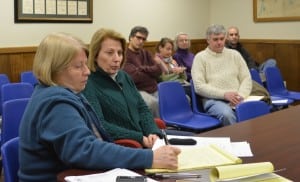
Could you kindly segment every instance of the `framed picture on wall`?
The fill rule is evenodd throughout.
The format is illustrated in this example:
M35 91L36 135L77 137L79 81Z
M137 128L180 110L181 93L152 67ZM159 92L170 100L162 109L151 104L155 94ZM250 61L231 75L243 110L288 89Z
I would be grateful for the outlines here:
M50 22L63 23L92 23L93 19L93 0L14 0L15 12L15 23L38 22L47 22L52 23Z
M257 22L262 22L281 21L299 21L300 19L300 0L253 0L253 11L254 21Z

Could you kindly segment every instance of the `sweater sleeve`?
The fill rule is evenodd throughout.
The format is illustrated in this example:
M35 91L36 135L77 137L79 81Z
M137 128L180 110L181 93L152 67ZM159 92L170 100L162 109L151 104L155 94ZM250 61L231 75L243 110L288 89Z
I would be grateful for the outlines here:
M158 79L159 75L163 72L162 71L158 64L156 64L151 55L151 54L146 51L143 51L143 56L144 60L137 60L137 58L132 55L127 55L127 60L125 64L123 69L130 75L136 84L143 82L151 77L155 79Z
M160 68L159 64L158 64L155 62L153 57L149 51L145 50L143 52L145 60L143 61L147 64L144 64L140 67L140 71L141 70L146 73L150 74L151 76L156 78L162 73L162 69Z
M153 154L151 150L143 150L127 148L103 141L96 138L92 132L87 126L81 115L79 114L78 110L70 104L64 103L57 103L51 108L47 110L47 114L45 114L39 130L41 141L45 142L46 145L49 145L49 150L51 150L67 165L78 168L97 169L107 169L120 167L121 168L133 168L137 169L142 168L148 168L152 166Z

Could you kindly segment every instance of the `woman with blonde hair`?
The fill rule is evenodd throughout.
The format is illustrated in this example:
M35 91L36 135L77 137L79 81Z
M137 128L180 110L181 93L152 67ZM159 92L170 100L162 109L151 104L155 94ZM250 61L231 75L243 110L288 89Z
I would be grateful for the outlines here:
M62 33L52 33L45 37L40 44L37 49L33 65L33 71L39 82L34 91L25 111L20 125L19 156L19 181L23 182L46 181L55 181L58 174L65 170L72 168L103 170L115 168L128 168L132 169L155 168L162 168L177 169L177 156L181 150L169 146L165 146L153 151L150 149L136 149L120 146L110 142L110 137L102 127L101 121L98 117L81 92L85 88L90 72L86 64L87 60L88 50L81 40L73 36Z
M104 127L113 139L113 140L124 139L131 139L136 141L146 148L151 148L157 138L162 137L162 134L154 121L153 116L136 87L131 77L126 72L121 69L125 62L125 51L126 41L120 33L110 29L101 29L95 32L91 40L89 49L90 53L88 61L88 65L91 71L87 85L83 92L95 110L98 116L103 122Z

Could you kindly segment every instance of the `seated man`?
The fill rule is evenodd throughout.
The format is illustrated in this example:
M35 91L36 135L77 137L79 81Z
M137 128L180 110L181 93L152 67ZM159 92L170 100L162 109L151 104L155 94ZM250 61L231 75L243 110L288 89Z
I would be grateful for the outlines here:
M137 26L131 29L129 37L129 42L128 47L126 51L126 61L124 65L124 71L128 73L132 78L136 86L143 98L146 103L150 109L154 117L159 117L158 103L157 82L164 68L161 61L158 57L153 57L149 51L143 49L144 42L145 42L149 33L145 27Z
M223 25L213 25L207 28L206 35L208 46L205 50L201 51L195 55L191 72L195 88L195 92L203 97L203 107L206 112L222 121L223 125L229 125L237 122L235 113L231 108L235 106L250 94L252 87L252 80L246 64L241 55L237 51L225 48L225 41L226 31Z
M226 47L228 48L237 50L242 56L246 62L249 69L253 68L257 70L261 73L265 73L264 72L267 67L272 67L276 66L276 60L275 60L272 58L266 60L261 64L260 65L254 60L253 59L248 52L239 41L240 39L239 30L237 27L233 27L233 26L228 28L227 33Z

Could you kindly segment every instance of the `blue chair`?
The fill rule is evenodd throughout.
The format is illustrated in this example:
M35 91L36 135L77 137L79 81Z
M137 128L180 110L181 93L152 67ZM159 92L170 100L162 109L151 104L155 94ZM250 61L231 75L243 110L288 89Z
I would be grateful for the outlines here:
M20 77L21 82L24 82L32 84L34 87L38 82L38 81L36 77L35 76L32 71L24 71L26 72L21 72Z
M10 81L7 75L5 74L0 74L0 100L1 98L1 89L2 85L9 83L10 83ZM0 115L2 115L2 106L0 106Z
M24 112L29 100L29 98L24 98L20 99L15 99L4 102L3 106L3 110L1 136L1 145L2 145L11 139L19 136L19 128L20 122L22 118Z
M29 100L29 98L23 98L21 99L15 99L4 102L3 107L2 123L1 130L1 146L2 146L8 141L11 139L19 136L19 125L26 107ZM2 163L0 160L0 171L2 168Z
M277 110L281 108L285 108L287 107L295 101L292 99L285 98L276 96L270 96L271 102L275 110ZM263 86L265 86L262 81L260 77L259 72L255 69L251 68L253 69L250 69L250 71L252 79L253 80L262 85ZM286 100L286 102L278 102L280 101L284 101L282 100Z
M0 103L2 108L4 102L9 100L23 98L30 98L32 94L34 89L32 85L29 83L25 83L19 82L21 83L9 83L2 85L1 90L1 94Z
M209 116L204 110L203 106L201 102L201 96L200 96L195 92L194 83L193 85L193 81L191 78L190 82L191 92L191 101L192 109L194 113L207 115Z
M250 101L248 102L243 102L237 105L235 109L236 110L237 122L239 122L247 120L254 118L270 113L270 109L269 105L262 101Z
M26 98L30 98L32 94L34 89L32 85L28 83L7 83L3 85L2 86L0 92L1 92L0 99L0 109L2 114L2 110L3 104L4 102L13 99Z
M252 68L250 69L250 73L252 80L253 80L260 84L260 85L264 86L263 82L262 81L258 71L256 69Z
M7 75L5 74L0 74L0 86L7 83L10 83L10 81Z
M284 84L284 83L280 70L276 67L269 67L265 69L266 84L267 90L268 90L271 96L273 96L290 99L295 100L300 100L300 92L292 91L287 90L287 89Z
M1 147L2 159L3 163L4 175L5 182L17 182L18 180L19 161L18 156L19 140L19 136L8 141Z
M183 87L179 82L171 81L165 81L167 82L162 82L158 84L159 106L160 116L165 122L167 126L171 126L181 130L185 130L198 132L207 130L215 128L221 125L221 122L217 119L208 115L199 113L194 113L190 106Z

